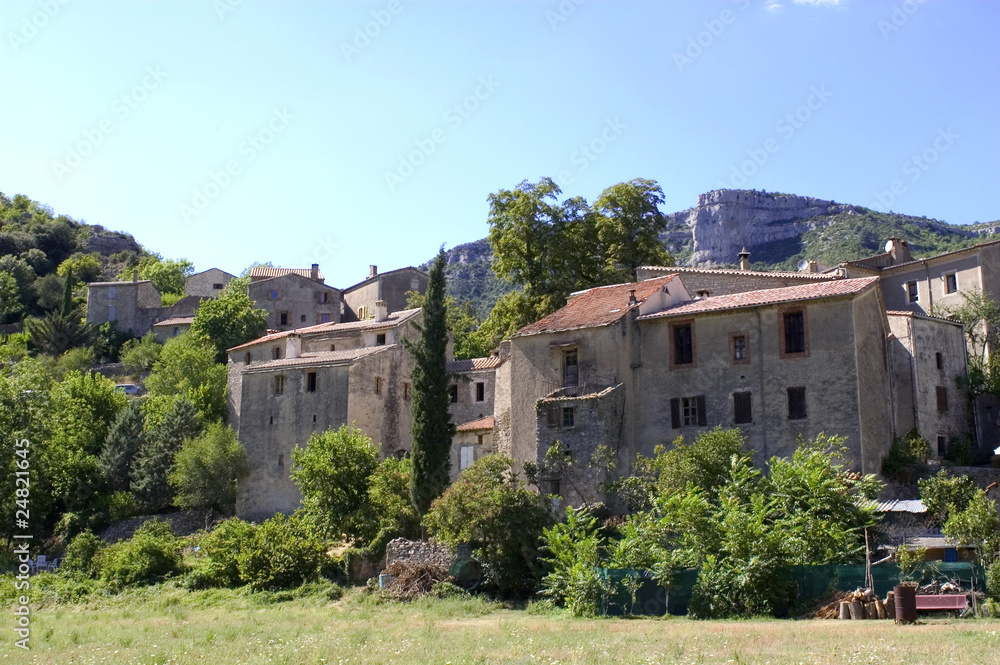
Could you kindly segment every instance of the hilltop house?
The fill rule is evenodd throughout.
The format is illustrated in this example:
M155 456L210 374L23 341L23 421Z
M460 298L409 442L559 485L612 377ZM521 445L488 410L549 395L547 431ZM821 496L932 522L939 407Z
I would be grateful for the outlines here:
M374 307L376 302L384 302L388 313L407 309L407 292L426 293L428 274L414 267L407 267L379 274L376 265L369 266L369 276L363 281L344 289L342 293L344 303L343 312L343 321L357 321L372 318L375 312Z
M254 267L250 274L251 282L248 288L248 295L257 307L268 312L267 325L269 329L282 331L328 323L337 323L341 321L341 292L337 289L326 285L317 264L313 264L309 270L261 267Z

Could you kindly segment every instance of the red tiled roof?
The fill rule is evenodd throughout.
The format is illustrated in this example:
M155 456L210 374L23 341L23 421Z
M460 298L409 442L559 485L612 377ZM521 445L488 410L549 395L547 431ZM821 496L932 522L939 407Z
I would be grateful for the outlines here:
M307 278L311 278L311 268L298 269L290 268L279 268L260 266L256 266L251 268L249 276L252 278L263 279L278 277L290 274L295 274ZM322 281L324 278L321 271L318 274L318 279Z
M587 290L563 307L533 324L524 327L517 332L515 336L521 336L570 330L608 325L620 319L631 308L629 304L630 291L635 290L635 298L641 302L675 278L675 274L634 283L628 283L594 288Z
M462 424L456 427L456 431L460 432L471 431L475 431L492 430L494 426L494 416L491 415L477 420Z
M682 275L686 273L695 274L712 274L730 276L797 278L805 280L826 281L837 278L831 275L820 273L777 271L758 271L734 269L725 269L685 267L643 266L638 269Z
M447 363L447 371L451 373L456 373L494 369L502 365L506 359L494 356L491 357L457 360Z
M863 277L865 278L846 279L770 289L766 289L712 297L696 300L669 308L661 312L653 313L638 317L642 320L761 306L798 301L840 297L860 294L878 283L878 277Z
M153 324L153 327L162 326L171 326L190 325L193 321L194 316L187 316L181 317L170 318Z
M254 362L247 366L244 371L254 372L279 368L306 365L313 365L327 363L340 363L349 362L363 357L381 352L396 345L389 345L345 350L304 353L299 357L290 359L286 358L261 362Z
M945 317L929 315L918 312L902 310L889 310L885 313L889 316L900 316L915 317L932 320L936 320L961 326L962 322Z
M271 333L265 336L226 350L230 352L235 351L258 344L272 342L285 337L293 333L307 335L328 332L336 332L356 330L377 330L395 327L420 311L420 308L403 310L388 314L385 320L376 323L373 319L343 323L323 323L291 330Z

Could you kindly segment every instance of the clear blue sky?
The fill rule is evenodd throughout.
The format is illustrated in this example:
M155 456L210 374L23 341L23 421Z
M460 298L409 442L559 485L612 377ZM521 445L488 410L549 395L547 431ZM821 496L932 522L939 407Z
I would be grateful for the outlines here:
M558 180L565 195L594 199L606 186L637 177L656 179L666 194L665 212L689 208L700 192L730 186L803 194L961 223L1000 219L996 195L999 146L1000 2L950 0L727 0L687 2L584 0L447 2L396 0L371 3L234 0L112 2L4 0L0 5L0 192L26 195L78 219L131 233L145 246L170 258L189 258L200 270L215 266L237 273L255 259L293 268L319 261L330 285L345 286L365 278L370 263L384 270L424 262L438 250L486 236L489 193L547 175Z

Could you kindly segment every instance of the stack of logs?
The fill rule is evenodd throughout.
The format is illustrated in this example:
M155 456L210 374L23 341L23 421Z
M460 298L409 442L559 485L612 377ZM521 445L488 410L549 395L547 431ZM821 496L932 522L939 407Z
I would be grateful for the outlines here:
M895 604L892 591L888 592L884 601L880 598L870 589L858 589L839 600L839 619L849 619L853 620L868 619L895 619Z

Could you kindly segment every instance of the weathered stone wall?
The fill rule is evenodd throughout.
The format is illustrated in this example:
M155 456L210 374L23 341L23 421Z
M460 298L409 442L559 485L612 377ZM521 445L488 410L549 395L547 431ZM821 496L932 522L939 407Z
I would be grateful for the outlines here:
M453 379L453 383L456 385L458 401L450 404L449 409L452 416L452 422L458 425L482 418L494 414L494 408L496 389L496 371L491 369L466 372L462 373ZM483 384L484 400L477 401L477 387L479 383Z
M886 347L889 330L877 287L856 297L853 301L853 315L855 350L853 359L856 365L858 412L860 420L861 452L861 469L863 473L880 473L882 459L890 450L893 438L892 396L889 361Z
M680 275L683 283L693 298L699 291L708 291L711 296L731 294L763 289L779 288L813 283L826 280L818 280L815 274L796 275L791 273L783 273L767 274L754 271L719 270L711 271L701 269L671 268L645 268L638 271L638 277L640 281L666 275L675 272ZM832 275L825 279L833 279Z
M235 276L216 268L212 268L192 275L185 280L185 295L206 298L213 298L218 296L224 288ZM219 288L214 287L219 284Z
M473 449L473 463L486 455L494 452L492 430L484 431L461 431L456 433L453 439L450 454L450 479L453 483L462 471L461 464L461 449L467 446Z
M88 285L87 322L97 326L111 320L111 306L115 307L114 320L119 330L141 336L150 330L152 324L157 318L161 305L161 298L159 293L150 281L120 282L92 283Z
M493 445L497 453L513 456L511 419L512 403L511 360L509 360L498 367L495 374L495 389L493 410L494 416ZM509 356L511 342L503 342L506 346L506 352Z
M898 268L883 272L880 276L880 285L883 291L887 310L911 311L927 314L939 308L960 305L965 299L959 292L983 287L980 271L980 259L977 253L952 259L911 263ZM951 294L945 294L945 274L956 273L957 291ZM918 301L913 303L909 302L906 284L911 281L917 281Z
M410 397L404 397L404 383L409 383L412 370L412 358L400 344L385 347L382 352L359 359L351 365L347 389L350 394L346 421L363 431L381 446L382 455L387 456L410 450L412 418Z
M315 325L322 322L322 316L326 315L331 323L340 322L341 295L339 290L296 274L288 274L280 277L266 279L251 283L248 292L256 307L268 312L267 327L274 330L287 330ZM287 324L281 325L280 312L288 312ZM320 302L320 293L326 294L327 302ZM277 290L278 298L273 300L273 294Z
M398 538L389 542L386 547L385 563L387 567L396 561L404 561L414 563L428 563L448 567L453 557L452 553L444 546L432 540L427 542L406 540L402 538Z

